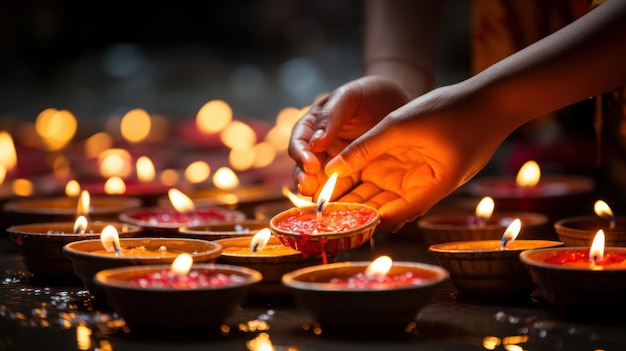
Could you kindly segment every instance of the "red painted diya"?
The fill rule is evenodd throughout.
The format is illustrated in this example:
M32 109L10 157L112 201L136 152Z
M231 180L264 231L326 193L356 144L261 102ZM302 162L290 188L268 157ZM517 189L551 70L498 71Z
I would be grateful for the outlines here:
M125 212L120 215L120 220L143 227L145 231L149 233L170 236L178 235L179 228L185 227L214 224L220 222L234 222L243 221L246 217L244 213L239 211L217 207L199 207L187 212L180 212L173 208L169 207L150 207L132 210Z
M352 203L330 202L322 212L321 218L318 217L318 206L309 206L298 208L292 208L282 212L273 217L270 222L270 228L274 234L284 245L289 246L305 255L315 255L320 256L333 255L359 247L370 240L376 227L380 221L380 216L377 210L367 205Z

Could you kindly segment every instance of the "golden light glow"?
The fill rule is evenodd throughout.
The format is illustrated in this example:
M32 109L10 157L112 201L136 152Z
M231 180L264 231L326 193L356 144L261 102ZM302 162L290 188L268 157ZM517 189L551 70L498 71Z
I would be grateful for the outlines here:
M104 186L105 193L111 195L117 195L124 194L126 191L126 185L123 179L117 176L113 176L113 177L108 178Z
M605 236L604 231L601 229L597 231L597 232L590 248L589 255L590 259L595 262L602 260L604 253L605 240Z
M295 124L304 114L310 107L307 107L300 109L293 107L285 107L279 112L276 118L276 126L280 128L284 132L289 135L290 135L293 128Z
M196 127L202 132L211 134L212 133L216 133L222 131L232 120L233 115L231 107L224 100L212 100L203 105L199 110L196 117Z
M6 176L7 170L5 166L6 165L0 164L0 184L3 184L4 181Z
M120 133L125 140L132 143L137 143L146 139L150 132L151 126L151 117L144 109L132 109L123 116L120 125Z
M335 171L328 179L322 189L319 195L317 202L318 206L320 204L325 204L329 202L331 198L337 181L337 177L338 177L337 173Z
M251 340L246 342L247 349L250 351L274 351L275 349L270 339L269 334L265 333L259 333L255 338ZM296 349L292 351L297 351Z
M98 157L99 154L104 151L111 148L113 145L113 141L112 137L108 134L104 132L100 132L93 135L86 140L84 144L84 150L86 158L93 158Z
M168 196L171 203L175 210L180 213L184 213L191 212L195 210L195 206L192 200L186 195L179 190L175 188L171 188L168 192Z
M209 178L210 174L210 168L209 164L204 161L195 161L188 165L184 172L185 178L191 183L197 184L205 181Z
M286 151L288 148L290 136L290 133L285 132L284 130L277 126L273 126L266 134L264 138L265 141L271 143L277 151Z
M75 117L69 110L59 110L52 108L48 108L41 112L37 117L35 123L35 127L37 134L41 137L44 142L45 146L48 150L59 150L66 146L74 136L77 128L77 122Z
M0 166L4 166L5 170L10 170L16 167L17 161L17 155L15 147L12 136L8 132L4 131L0 131L0 150L3 150L0 153Z
M521 220L518 218L516 218L508 225L502 237L502 241L504 246L506 242L507 243L514 241L517 237L521 229Z
M260 230L251 238L250 245L251 251L254 252L260 251L265 247L271 236L271 232L269 228L264 228Z
M271 143L267 142L261 142L256 144L253 148L255 157L254 158L254 168L262 168L270 165L274 160L276 156L276 149Z
M71 171L70 160L66 156L62 154L58 154L54 159L52 164L53 172L56 177L60 179L64 179L71 175Z
M84 215L82 216L87 216L89 212L90 208L90 195L88 191L86 190L82 190L80 196L78 200L77 209L77 216Z
M117 148L105 150L98 155L99 168L99 172L102 177L107 178L114 176L118 176L124 178L128 177L132 172L131 162L132 158L128 150Z
M156 173L154 166L151 160L146 156L141 156L137 159L136 166L136 171L138 180L142 182L150 182L154 180Z
M13 180L12 185L12 189L13 193L19 196L25 197L27 196L31 196L34 192L34 187L33 183L29 180L24 178L18 178Z
M84 234L86 230L88 223L88 222L85 216L81 215L76 218L73 229L73 233L76 234Z
M216 187L223 190L231 190L237 188L239 185L239 180L237 176L234 171L227 167L220 167L215 173L213 177L213 182Z
M91 350L92 348L91 339L92 331L89 327L82 325L78 325L76 329L77 348L80 350Z
M611 218L614 216L613 212L606 202L602 200L597 200L594 204L594 211L597 216L604 218Z
M187 253L183 253L178 255L172 263L171 267L171 271L176 274L183 275L188 274L193 264L193 257Z
M228 147L232 149L248 149L253 147L256 143L257 139L256 134L252 128L248 125L240 121L235 121L235 120L230 123L221 131L220 136L223 143Z
M530 160L525 163L520 169L516 177L516 185L520 187L532 187L538 184L541 176L540 166L534 161Z
M294 194L290 189L285 186L283 186L282 190L282 194L288 198L294 206L299 208L307 206L315 205L316 204L312 201L311 197L302 197L304 196Z
M377 258L368 265L365 271L365 275L370 278L381 278L387 275L393 264L392 259L388 256L384 255Z
M175 186L178 182L180 177L177 171L172 169L165 169L160 173L160 177L159 178L161 182L162 183L169 186Z
M493 198L489 197L490 196L485 196L479 203L476 208L475 213L478 218L486 222L492 215L494 211L495 205Z
M119 235L116 228L111 225L106 225L102 230L100 236L100 240L103 247L106 251L111 252L115 252L116 248L120 248Z
M497 346L499 346L501 342L500 338L493 336L487 336L483 338L483 347L487 350L495 350Z
M249 149L231 149L229 153L229 163L232 167L232 168L236 170L241 171L247 170L253 167L255 163L255 151L254 147Z
M169 124L168 120L165 116L158 114L153 114L151 117L151 128L147 137L144 141L155 142L161 142L167 137L169 129Z
M77 180L69 180L66 184L65 188L65 192L66 196L71 197L75 197L79 195L81 191L81 187Z

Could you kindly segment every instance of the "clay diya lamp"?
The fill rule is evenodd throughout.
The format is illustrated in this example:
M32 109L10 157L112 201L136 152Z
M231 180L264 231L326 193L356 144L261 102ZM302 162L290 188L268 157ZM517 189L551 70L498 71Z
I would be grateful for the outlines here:
M594 205L594 211L597 216L579 216L561 219L554 223L554 228L558 236L560 241L564 242L566 246L590 246L598 230L602 229L605 235L605 243L607 247L626 247L626 217L615 216L607 203L601 200L597 200Z
M95 283L93 279L98 271L118 267L140 265L171 264L177 256L184 252L192 256L194 262L203 263L214 263L221 253L222 248L217 244L209 241L183 238L120 238L114 228L108 227L103 230L99 239L79 241L66 244L63 248L63 254L71 260L75 274L82 280L84 286L98 299L104 301L103 293Z
M56 222L15 225L7 228L7 232L23 262L26 267L37 279L52 280L63 280L79 282L79 277L75 274L71 260L64 255L63 248L66 244L78 241L99 239L103 229L108 226L113 226L121 238L131 238L141 235L142 228L131 224L112 222L87 222L84 216L80 216L75 222Z
M387 256L382 256L371 262L365 261L342 262L305 267L285 274L282 279L282 283L292 290L298 303L312 314L313 318L323 327L340 328L402 328L414 320L420 309L430 302L433 290L448 279L448 271L438 266L415 262L394 262Z
M40 223L47 222L73 221L78 214L87 216L90 220L109 221L117 221L120 214L126 211L141 207L141 200L131 197L106 195L108 196L90 196L89 191L82 191L79 198L67 197L34 198L20 199L7 202L4 207L5 211L11 215L14 224Z
M244 266L254 269L260 272L263 276L262 283L255 286L252 293L256 295L283 295L290 292L281 284L281 279L284 274L299 268L323 263L321 257L317 256L305 256L300 252L288 246L283 245L276 237L271 237L271 231L267 228L259 230L253 237L239 238L231 238L221 239L216 241L223 249L221 255L217 260L218 263L230 264Z
M603 320L609 318L620 321L623 314L626 310L626 301L623 296L626 289L626 247L604 247L604 232L600 229L596 234L591 246L581 247L566 247L534 249L523 252L520 256L520 260L527 266L533 279L537 284L543 297L551 304L567 315L574 317L589 317L589 321L595 321L599 315Z
M245 219L240 221L234 221L216 222L212 224L186 227L181 227L178 231L181 237L185 237L212 241L227 238L241 238L252 237L260 230L269 226L269 220L263 220Z
M357 248L367 242L372 238L376 227L380 221L380 216L377 210L372 207L363 204L336 202L329 202L338 176L334 173L324 186L319 196L317 204L291 208L278 214L271 219L270 224L271 231L284 245L289 246L305 255L321 256L326 264L328 255L334 255Z
M130 210L123 213L119 217L121 221L134 224L143 227L146 234L157 236L177 236L179 228L184 227L204 225L209 225L214 223L227 221L232 222L242 221L246 218L245 214L239 211L217 207L196 207L192 200L178 189L173 188L169 190L171 202L174 207L149 207Z
M216 328L237 309L246 297L251 287L261 281L262 277L260 273L247 267L220 264L204 263L192 264L193 260L189 255L182 254L170 265L147 265L113 268L99 271L94 278L95 283L104 293L107 304L132 328L164 329L168 330L175 329L179 330L193 328Z
M527 298L536 287L527 269L519 260L520 253L529 249L562 246L563 242L540 240L515 240L522 223L517 218L507 227L501 240L477 240L442 243L429 246L428 251L431 255L435 256L440 265L450 272L450 281L462 297L508 300Z
M516 177L497 176L477 178L466 185L468 193L475 197L481 198L485 196L491 196L495 201L499 209L505 211L525 211L541 213L547 215L553 221L561 218L580 214L579 209L584 208L591 203L595 184L592 179L582 176L553 174L541 175L541 171L537 163L533 161L528 161L520 169Z
M494 212L495 203L491 197L487 196L478 203L474 214L461 213L428 215L419 219L417 225L426 245L431 245L448 242L478 240L497 240L516 217L520 219L522 226L520 237L526 239L548 239L553 235L548 216L539 213L518 211L514 212Z

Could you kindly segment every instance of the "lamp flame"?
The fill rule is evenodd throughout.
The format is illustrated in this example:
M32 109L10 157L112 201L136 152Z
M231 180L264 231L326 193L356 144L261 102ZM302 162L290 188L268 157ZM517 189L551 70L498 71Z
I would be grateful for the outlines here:
M476 208L475 213L478 220L480 224L486 223L494 212L495 204L493 198L489 197L490 196L485 196L479 203Z
M589 255L590 259L594 264L603 259L604 252L605 240L605 236L604 232L601 228L596 234L590 248Z
M336 184L338 175L335 171L329 178L326 182L321 191L318 197L317 204L317 217L319 221L321 218L323 209L324 209L330 200Z
M186 195L179 190L175 188L171 188L168 192L168 196L171 203L177 212L182 213L187 213L195 211L195 206L192 200Z
M541 172L539 167L536 162L531 160L526 162L519 170L516 179L516 185L520 187L532 187L538 184L541 176Z
M188 274L193 264L193 257L187 253L183 253L178 255L172 263L171 268L171 272L178 275L184 275Z
M119 194L124 194L126 191L126 185L124 181L121 177L115 176L113 176L106 180L104 187L105 193L110 195Z
M260 229L252 238L250 243L250 247L253 253L254 252L261 251L266 245L269 240L271 235L271 231L267 228Z
M90 195L88 191L86 190L82 190L78 201L77 208L77 215L80 216L87 216L89 212L90 208Z
M75 221L73 229L73 233L76 234L84 234L86 230L88 223L88 222L85 216L79 215Z
M608 218L610 221L610 229L614 228L615 224L615 216L613 212L606 202L602 200L597 200L594 205L594 210L595 214L602 218Z
M11 170L16 166L17 162L17 155L13 140L11 136L8 132L4 131L0 131L0 150L3 150L0 156L0 166L4 166L5 170Z
M144 156L140 156L136 162L136 169L137 177L140 182L150 182L154 180L156 174L154 165L152 161L148 157Z
M283 186L282 190L282 194L286 196L292 203L295 207L299 208L314 205L316 204L310 200L310 196L309 199L299 196L290 191L286 186Z
M500 247L504 248L505 247L507 243L514 241L517 237L521 229L521 219L517 218L511 222L507 227L502 237L502 246Z
M239 184L239 180L237 176L234 171L227 167L222 167L215 171L213 178L213 182L216 187L223 190L232 190L236 188Z
M121 251L120 247L121 247L117 230L114 226L110 225L106 225L103 229L100 235L100 240L102 245L106 251L111 252L115 252L119 256L121 255Z
M369 278L381 278L385 276L389 271L392 266L392 259L388 256L384 255L379 257L373 261L369 264L365 271L365 275Z
M72 179L67 182L65 188L65 193L68 197L72 197L80 195L81 191L81 187L77 180Z

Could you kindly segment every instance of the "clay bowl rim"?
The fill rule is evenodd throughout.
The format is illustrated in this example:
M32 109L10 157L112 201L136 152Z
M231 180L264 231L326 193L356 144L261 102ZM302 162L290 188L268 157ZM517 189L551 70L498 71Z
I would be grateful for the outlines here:
M328 209L332 206L353 206L367 209L375 213L376 215L370 222L363 224L355 228L340 232L306 233L307 240L312 241L319 241L322 239L335 239L360 235L364 233L369 229L376 226L380 223L381 219L380 213L373 207L365 204L342 202L329 202L326 209ZM271 232L278 236L293 238L302 238L303 234L296 233L283 230L276 227L275 222L295 212L308 213L315 212L317 208L317 205L308 205L310 206L297 207L293 207L277 214L269 222ZM373 234L373 229L367 238L368 240Z
M13 225L6 228L5 232L15 235L33 235L63 237L73 238L76 237L82 238L99 237L101 233L99 232L86 232L82 234L76 233L50 234L47 232L24 231L23 229L29 227L38 226L50 228L68 225L68 228L73 228L75 222L63 221L57 222L49 222L22 224ZM117 233L120 235L140 235L143 230L142 227L134 224L122 222L106 221L101 221L88 221L87 230L94 225L101 225L103 229L106 225L112 225L118 229L118 227L126 227L130 229L123 231Z
M550 198L559 198L565 196L576 196L589 193L594 189L596 185L594 180L588 177L580 175L552 174L542 174L539 183L540 186L542 182L549 183L556 180L565 180L569 184L575 184L575 189L568 188L568 192L551 194L528 194L527 198L535 199ZM483 196L488 194L495 199L519 199L520 196L513 193L499 194L493 194L491 187L487 186L488 183L503 184L507 185L511 184L515 184L515 175L508 176L486 176L474 179L467 186L468 193L475 196Z
M560 270L565 271L592 272L587 274L615 274L615 272L624 272L620 274L626 275L626 269L608 268L604 268L600 270L593 270L588 268L580 267L564 266L556 264L547 263L533 258L532 256L544 254L549 251L574 251L578 250L589 251L590 247L578 246L567 246L563 247L541 248L523 251L520 255L520 261L530 267L542 268L549 271L556 271ZM604 253L616 251L626 254L626 247L605 247Z
M240 221L217 221L213 223L188 226L179 227L178 230L179 234L193 236L196 238L207 238L204 240L220 240L226 238L243 238L249 236L253 236L260 230L264 228L269 228L269 220L262 220L246 218ZM234 229L238 224L249 230L238 231ZM220 227L228 228L233 226L232 230L211 230L212 227L216 229Z
M459 215L439 214L427 215L417 220L417 226L422 229L443 231L448 230L494 230L502 228L506 228L509 224L487 223L483 226L471 226L467 223L438 223L447 219L459 220L474 215L474 213L467 212L467 215L457 214ZM522 225L529 226L537 226L549 223L549 218L548 216L538 212L526 211L502 211L500 212L494 212L492 217L498 217L516 219L514 218L527 219ZM530 218L533 222L528 222Z
M147 287L131 286L127 280L114 278L111 276L122 275L135 271L137 273L132 275L134 277L170 269L171 265L164 264L127 266L107 269L97 272L94 278L94 282L102 289L115 289L127 291L139 291L149 293L162 293L167 292L188 293L235 289L247 287L262 281L262 275L259 271L243 266L229 264L209 263L196 263L192 265L191 271L207 269L212 269L234 273L244 278L243 281L227 285L214 287L210 286L185 289L168 287Z
M435 244L429 246L427 251L434 256L452 260L463 259L469 259L500 258L513 258L517 257L523 252L529 250L529 248L508 248L504 250L495 248L489 249L443 249L447 246L462 245L476 245L488 243L500 243L500 240L490 240L476 240L458 241ZM512 242L524 243L522 244L538 243L536 244L542 243L546 245L540 248L548 248L563 247L564 243L560 241L528 239L529 240L519 239Z
M152 228L174 230L178 231L179 228L186 225L179 223L151 223L148 221L132 217L132 215L142 212L142 211L159 210L163 211L168 210L177 211L172 207L167 207L152 206L148 207L143 207L131 209L120 213L118 217L122 222L131 223L146 228ZM195 209L209 209L226 214L230 214L234 217L232 221L244 220L247 216L242 211L234 209L230 209L217 206L200 206ZM216 222L225 222L231 220L217 219L212 220L208 219L200 222L198 225L215 223Z
M600 217L588 215L589 216L578 216L563 218L556 221L553 226L557 234L568 236L567 232L574 233L581 235L591 234L594 235L600 228L606 233L615 235L626 234L626 229L621 227L614 229L609 228L609 221ZM603 223L607 226L599 226L594 229L588 229L578 228L570 225L574 223L586 222L584 221L601 224ZM621 222L626 223L626 216L616 216L616 222Z
M443 283L449 279L450 273L441 266L418 262L408 261L393 261L392 267L408 267L427 271L435 273L436 277L426 282L414 285L409 284L390 287L379 287L347 288L340 285L327 282L309 281L305 281L298 279L298 277L316 272L337 270L350 267L363 267L363 271L372 261L345 261L304 267L284 274L281 280L282 284L295 290L306 291L313 291L333 293L340 293L353 294L367 292L388 292L406 290L420 290L433 288Z
M281 245L294 251L294 253L286 255L274 256L247 255L233 254L222 251L221 258L225 260L233 261L245 261L249 263L251 262L263 264L280 264L281 262L302 261L307 261L303 257L302 253L282 243L278 237L272 235L268 241L267 245ZM234 237L215 240L214 242L218 244L224 249L228 247L228 242L236 242L246 240L251 240L253 236L247 237ZM272 262L277 261L279 262Z
M9 213L22 214L45 215L76 215L76 206L66 208L46 207L26 207L20 206L26 204L34 204L38 202L66 202L74 199L69 197L45 197L41 198L29 198L17 199L9 201L4 204L4 211ZM95 215L102 214L117 213L141 207L141 199L131 196L122 196L110 195L104 196L98 195L90 196L90 201L91 207L89 213ZM93 206L99 201L116 205L114 206ZM74 201L78 204L78 198Z

